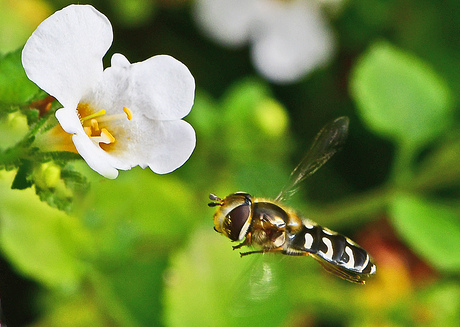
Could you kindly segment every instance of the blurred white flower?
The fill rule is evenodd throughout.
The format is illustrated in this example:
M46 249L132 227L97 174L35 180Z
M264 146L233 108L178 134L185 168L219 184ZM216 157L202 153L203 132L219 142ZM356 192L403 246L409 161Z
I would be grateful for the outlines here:
M252 59L257 70L268 79L274 82L283 83L295 82L316 68L322 66L330 60L334 51L334 36L319 7L319 2L312 0L197 0L195 8L195 18L205 33L225 45L235 47L250 42Z
M163 55L152 57L142 62L131 64L122 54L113 54L110 67L104 70L102 59L112 43L113 35L111 24L105 16L89 5L71 5L53 14L41 23L26 43L22 53L22 60L27 76L42 89L57 99L64 106L55 113L63 129L68 133L73 134L72 139L77 150L90 167L107 178L117 178L119 169L126 170L138 165L144 168L148 166L156 173L168 173L181 166L190 156L195 146L196 140L195 132L191 125L181 119L190 112L194 100L195 82L187 67L172 57Z

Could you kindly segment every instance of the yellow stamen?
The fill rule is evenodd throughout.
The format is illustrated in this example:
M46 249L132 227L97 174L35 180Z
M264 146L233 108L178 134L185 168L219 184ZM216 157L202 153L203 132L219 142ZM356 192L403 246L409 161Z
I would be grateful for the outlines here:
M132 111L126 107L123 107L123 110L126 114L128 120L132 120L132 115L133 117Z
M98 121L95 119L91 119L91 126L95 133L98 133L99 132L99 128Z
M107 114L106 110L103 109L95 113L91 113L93 108L84 103L83 104L79 104L77 109L80 117L80 121L83 127L85 133L94 143L99 145L105 152L113 149L107 145L115 143L116 141L115 137L108 130L112 125L107 123L111 121L119 121L119 123L123 124L121 121L125 119L132 120L133 114L131 110L126 107L123 107L123 113L113 114Z
M83 122L89 119L92 119L96 117L102 116L106 114L106 111L103 109L93 114L80 118L80 121Z
M129 120L133 119L132 118L132 113L129 109L124 107L124 114L114 114L108 115L98 118L98 121L101 122L107 122L111 121L124 119L126 118Z
M101 132L101 136L104 135L110 139L110 143L114 143L115 141L115 139L110 132L106 131L108 130L104 128L102 128Z

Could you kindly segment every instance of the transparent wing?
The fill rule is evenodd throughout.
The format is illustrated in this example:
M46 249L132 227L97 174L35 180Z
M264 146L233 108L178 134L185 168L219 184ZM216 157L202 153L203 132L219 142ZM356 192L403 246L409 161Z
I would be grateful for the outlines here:
M286 267L284 256L266 253L262 255L254 255L254 258L246 257L240 259L248 262L246 268L235 281L234 285L230 288L233 293L229 298L229 303L224 306L230 310L226 316L234 319L230 325L241 326L257 326L280 325L275 322L283 316L282 312L289 312L290 308L290 303L286 298L287 294L286 290L287 286L285 266Z
M348 134L349 118L344 116L338 118L324 126L316 136L313 143L306 155L299 164L292 172L288 182L275 200L278 201L284 201L296 191L300 182L315 172L335 154L341 147L344 143Z

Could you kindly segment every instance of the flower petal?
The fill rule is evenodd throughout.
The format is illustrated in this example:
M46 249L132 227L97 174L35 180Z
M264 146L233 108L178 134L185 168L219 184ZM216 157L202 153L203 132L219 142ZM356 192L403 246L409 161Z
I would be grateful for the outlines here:
M258 29L258 34L254 35L254 41L252 49L252 55L256 68L269 79L276 82L294 82L317 67L327 62L333 54L334 43L332 32L323 18L318 7L308 1L296 1L271 8L267 7L265 11L261 13L260 22L266 27Z
M76 148L78 152L91 168L103 176L110 179L115 179L118 175L118 169L127 170L131 168L130 165L107 153L98 146L85 134L77 134L73 135L72 139Z
M128 170L138 165L143 168L149 167L155 172L161 174L166 174L178 168L184 164L193 152L196 142L196 136L193 127L188 123L182 120L166 121L160 121L145 119L136 121L136 127L132 127L127 131L129 135L129 143L122 139L118 150L106 152L98 146L85 134L80 133L73 136L73 141L79 153L91 168L100 174L108 178L116 178L118 174L116 169Z
M103 70L102 58L112 43L113 35L111 25L105 16L89 5L71 5L55 13L40 24L25 45L22 54L22 60L27 76L41 88L58 99L64 107L76 107L81 96L89 90L101 77Z
M107 114L114 114L122 112L123 107L129 108L132 112L135 119L142 117L158 120L174 120L181 119L189 113L193 105L194 100L195 82L193 77L187 67L172 57L164 55L155 56L143 62L132 64L121 54L114 54L112 58L112 66L104 71L103 77L95 87L82 97L81 102L91 103L93 107L106 110Z
M171 56L163 55L154 56L144 61L130 65L127 59L122 54L115 54L112 58L112 66L104 71L104 87L108 93L116 94L125 99L124 106L129 108L136 114L141 113L145 116L151 119L164 120L170 120L181 119L189 113L193 105L194 100L195 82L192 75L186 66Z
M62 108L56 111L55 115L64 131L71 134L84 133L84 131L76 112L75 108Z
M200 0L196 2L194 15L201 28L210 36L226 45L235 47L243 44L249 39L252 25L258 0Z
M193 127L185 121L181 120L174 121L156 121L157 127L151 129L150 141L143 145L146 152L146 159L145 163L140 165L141 167L149 166L152 171L159 174L165 174L171 172L184 164L192 154L196 144L196 136Z
M188 123L182 120L166 121L160 121L144 119L138 122L137 136L131 129L129 151L118 151L110 153L121 161L133 167L138 165L143 168L150 167L155 173L164 174L168 173L176 169L185 163L195 148L196 138L193 127Z

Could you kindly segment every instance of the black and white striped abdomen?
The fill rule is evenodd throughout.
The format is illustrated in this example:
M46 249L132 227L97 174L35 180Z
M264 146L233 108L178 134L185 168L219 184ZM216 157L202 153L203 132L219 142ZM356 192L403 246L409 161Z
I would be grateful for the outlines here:
M343 269L347 270L354 273L363 274L374 274L376 271L376 267L367 252L357 244L348 238L331 230L322 227L308 220L303 219L303 226L301 230L294 235L291 235L289 245L292 249L304 252L315 254L324 260Z

